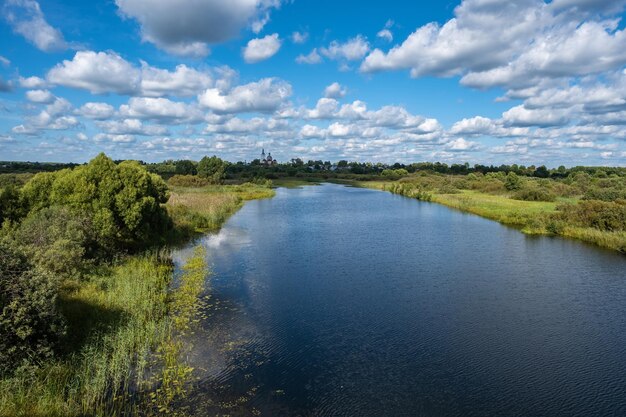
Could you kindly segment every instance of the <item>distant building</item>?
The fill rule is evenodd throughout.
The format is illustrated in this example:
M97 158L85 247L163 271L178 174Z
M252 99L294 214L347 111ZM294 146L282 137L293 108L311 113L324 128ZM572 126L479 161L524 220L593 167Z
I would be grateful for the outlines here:
M277 162L271 155L271 153L268 153L266 157L266 155L264 149L262 149L261 160L261 164L267 166L273 166L277 164Z

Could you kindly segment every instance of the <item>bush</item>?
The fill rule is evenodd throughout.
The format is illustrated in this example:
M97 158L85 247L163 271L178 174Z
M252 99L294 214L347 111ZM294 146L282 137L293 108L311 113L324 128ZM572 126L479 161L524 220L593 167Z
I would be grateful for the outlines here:
M626 199L626 190L621 190L614 188L598 188L594 187L587 190L582 198L585 200L593 200L610 201L614 201L620 199Z
M441 194L456 194L460 193L460 190L450 183L446 183L439 187L438 192Z
M187 187L201 187L206 186L210 183L206 178L202 178L196 175L175 175L168 180L168 184L172 186Z
M38 266L56 275L67 277L75 276L85 268L88 259L97 257L97 246L93 236L91 220L87 215L73 212L67 207L56 206L43 209L27 217L16 231L16 240L30 260Z
M389 190L390 192L423 201L432 201L432 194L424 189L418 184L404 183L394 183L390 185Z
M561 221L556 219L549 219L546 224L545 227L547 232L554 235L558 235L562 233L563 232L565 228L565 224Z
M0 227L4 221L16 222L25 215L26 209L20 198L19 190L16 187L11 185L0 191Z
M98 246L106 252L113 253L119 250L139 248L158 240L171 225L167 212L161 205L168 200L167 185L158 175L150 173L136 161L126 161L117 165L104 154L100 154L86 165L53 173L38 174L25 185L21 192L31 214L47 207L57 206L70 208L73 213L79 212L89 219Z
M0 375L9 375L19 367L36 365L45 359L51 357L65 331L65 325L56 307L57 293L57 283L50 275L32 268L25 257L16 252L4 243L0 243L0 336Z
M505 182L505 188L510 191L514 191L519 190L522 186L522 182L518 175L517 175L513 172L509 172L506 177Z
M571 204L561 205L557 207L561 218L568 223L581 227L590 227L604 231L622 231L626 230L626 201L620 200L613 202L607 202L596 200L581 201L577 204Z
M0 188L3 188L9 186L21 187L30 179L34 176L30 173L12 173L10 174L0 174Z
M382 176L389 179L398 179L404 177L408 175L408 171L405 169L386 169L382 171L381 176Z
M517 200L530 201L538 201L551 202L556 200L556 195L552 192L548 190L542 188L536 187L529 187L518 191L513 194L512 198Z

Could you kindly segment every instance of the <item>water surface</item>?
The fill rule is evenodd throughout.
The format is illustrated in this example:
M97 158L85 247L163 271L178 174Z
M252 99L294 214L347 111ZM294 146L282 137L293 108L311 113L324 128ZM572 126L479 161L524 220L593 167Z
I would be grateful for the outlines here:
M326 184L295 189L279 189L275 198L249 202L229 220L220 233L201 240L208 248L214 275L209 278L211 298L193 342L192 362L200 379L185 405L191 414L200 416L228 413L236 415L400 416L626 416L626 257L572 240L529 236L486 219L383 192Z

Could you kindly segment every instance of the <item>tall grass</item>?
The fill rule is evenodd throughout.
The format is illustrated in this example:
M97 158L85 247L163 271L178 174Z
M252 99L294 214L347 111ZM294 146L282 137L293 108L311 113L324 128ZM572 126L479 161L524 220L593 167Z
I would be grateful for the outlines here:
M269 185L260 185L249 183L238 185L211 185L199 188L183 187L172 187L170 198L166 206L175 223L177 231L187 236L201 232L214 231L220 228L222 224L248 200L267 198L273 197L275 193Z
M187 260L179 280L179 285L172 293L169 302L168 330L167 335L161 342L157 350L158 372L153 379L156 386L150 393L149 398L152 411L158 414L170 414L174 412L173 405L175 401L184 398L193 370L185 360L186 353L191 348L182 342L183 338L192 331L193 324L197 319L202 302L201 295L204 289L208 271L208 265L206 259L206 250L201 245L195 248L193 256Z
M68 320L68 343L65 354L60 359L37 368L23 371L11 378L0 381L0 416L114 416L131 414L136 406L129 399L132 390L142 382L151 350L167 335L166 306L167 289L173 268L157 254L153 253L128 259L118 266L106 268L91 276L84 282L67 282L61 292L62 308Z
M198 248L185 267L178 286L170 291L173 269L166 252L151 253L125 258L116 265L95 267L88 276L64 282L60 292L61 308L68 322L68 335L63 353L56 360L22 370L12 377L0 380L0 417L122 416L170 414L172 402L183 396L192 371L185 361L185 346L180 341L195 319L207 270L205 254ZM186 228L194 232L218 229L246 200L271 197L275 194L269 185L243 184L194 188L174 188L167 206L179 231Z

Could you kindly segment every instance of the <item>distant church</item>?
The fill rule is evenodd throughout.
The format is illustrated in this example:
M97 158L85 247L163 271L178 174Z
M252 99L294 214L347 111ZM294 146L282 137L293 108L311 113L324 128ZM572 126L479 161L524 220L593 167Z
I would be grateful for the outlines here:
M271 153L268 153L266 157L266 155L264 149L262 149L261 158L261 164L265 165L266 166L273 166L277 164L277 162L271 155Z

